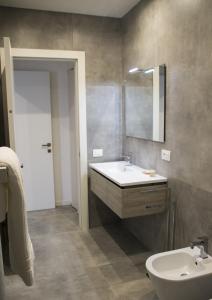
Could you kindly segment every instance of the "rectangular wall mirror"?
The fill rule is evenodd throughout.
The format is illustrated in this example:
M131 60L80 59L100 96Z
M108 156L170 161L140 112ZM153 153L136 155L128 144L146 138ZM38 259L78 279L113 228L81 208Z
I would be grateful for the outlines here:
M147 69L134 68L129 71L124 84L125 108L125 116L126 136L144 139L159 142L165 142L165 65L161 65L156 67Z

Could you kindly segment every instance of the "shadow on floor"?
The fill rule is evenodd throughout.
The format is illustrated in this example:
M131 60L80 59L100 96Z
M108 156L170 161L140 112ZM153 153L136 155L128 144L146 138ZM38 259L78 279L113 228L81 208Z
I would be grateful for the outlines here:
M148 252L148 249L134 236L120 223L115 223L117 224L107 225L103 226L103 227L107 232L110 236L123 251L127 256L129 256Z

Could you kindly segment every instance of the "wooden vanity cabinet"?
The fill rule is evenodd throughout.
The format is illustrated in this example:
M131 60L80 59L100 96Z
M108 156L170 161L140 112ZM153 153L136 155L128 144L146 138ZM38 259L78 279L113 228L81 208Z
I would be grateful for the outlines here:
M131 186L122 187L116 184L96 171L91 168L91 190L114 212L122 219L141 216L150 215L156 214L164 212L167 208L168 204L168 187L167 182L150 184L145 185Z

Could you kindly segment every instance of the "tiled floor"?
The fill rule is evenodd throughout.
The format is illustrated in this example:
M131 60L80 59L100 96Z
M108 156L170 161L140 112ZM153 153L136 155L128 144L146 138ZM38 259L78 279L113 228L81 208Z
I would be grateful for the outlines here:
M67 207L48 211L34 212L29 214L29 220L30 232L36 255L35 266L36 282L33 287L25 287L21 280L16 276L7 276L6 283L7 300L85 300L157 300L150 281L146 278L144 264L146 258L148 254L133 236L119 225L114 225L95 228L86 233L81 232L78 226L78 215L72 208Z

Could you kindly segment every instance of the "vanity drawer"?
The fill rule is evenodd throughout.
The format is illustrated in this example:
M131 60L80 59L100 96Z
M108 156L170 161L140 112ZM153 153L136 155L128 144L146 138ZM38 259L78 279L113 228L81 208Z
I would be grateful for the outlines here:
M127 187L120 187L108 179L97 172L91 168L91 190L112 210L121 218L127 218L148 215L156 214L161 213L165 211L167 207L168 197L168 188L167 183L146 185L147 186Z

